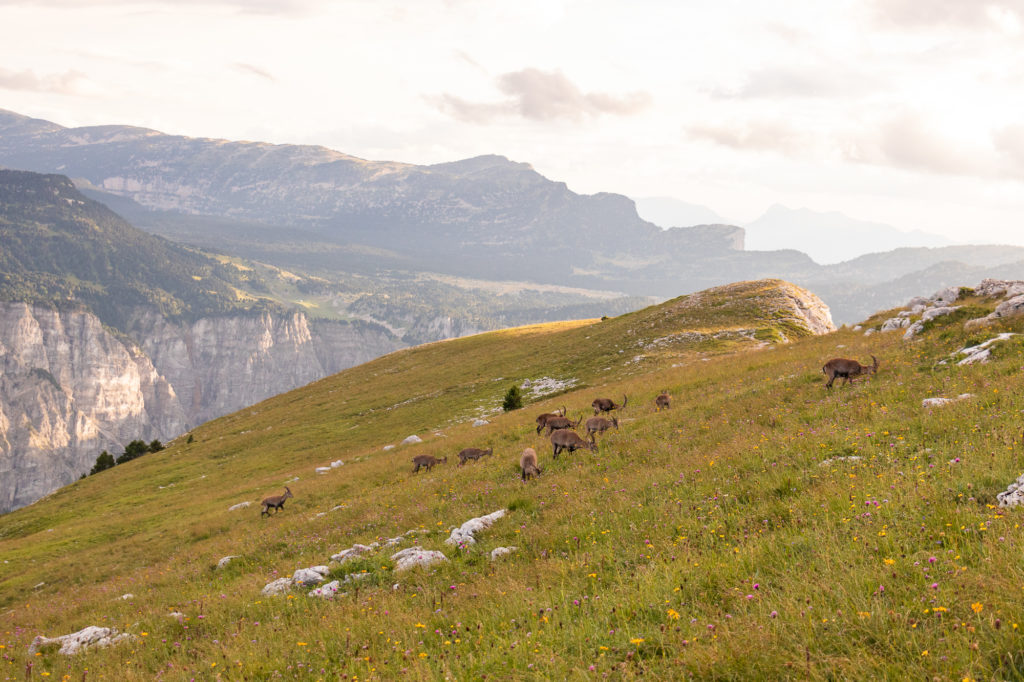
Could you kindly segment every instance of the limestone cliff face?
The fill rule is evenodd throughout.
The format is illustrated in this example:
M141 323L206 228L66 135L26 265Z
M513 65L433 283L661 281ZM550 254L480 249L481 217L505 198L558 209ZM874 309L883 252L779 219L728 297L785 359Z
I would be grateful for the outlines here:
M136 309L128 331L140 346L107 331L95 316L83 310L63 311L22 303L0 303L0 513L24 506L87 473L104 448L116 456L131 439L170 439L203 422L405 346L385 329L376 326L317 321L313 326L300 312L286 315L257 314L203 318L191 323L170 321L151 309Z
M104 329L96 316L82 310L61 311L20 303L0 303L0 435L0 513L31 502L87 472L102 449L113 450L137 437L164 438L182 432L188 420L171 385L162 377L143 354Z

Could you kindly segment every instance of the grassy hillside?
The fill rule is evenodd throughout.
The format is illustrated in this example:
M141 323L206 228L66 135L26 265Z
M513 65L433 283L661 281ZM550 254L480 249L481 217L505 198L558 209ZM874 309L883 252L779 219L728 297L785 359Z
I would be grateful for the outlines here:
M0 517L0 667L7 678L134 679L410 679L769 678L1014 678L1023 676L1020 594L1024 584L1018 511L995 508L995 495L1024 471L1020 428L1022 336L997 344L992 363L965 367L943 362L958 348L1019 327L1020 323L965 334L961 316L936 319L920 340L902 342L899 334L806 336L779 311L784 285L763 281L685 298L617 318L512 329L401 351L204 425L169 447L79 482L25 509ZM390 548L332 569L335 578L354 572L368 575L335 601L259 594L264 584L353 546L411 531L419 544L444 551L451 561L434 569L395 573ZM551 458L550 446L534 432L534 414L565 404L576 417L598 396L619 397L629 395L620 430L607 433L598 450ZM61 635L91 625L115 626L138 639L68 659L49 649L28 657L26 648L36 634ZM473 428L467 420L496 408L508 386L543 377L576 382L571 389ZM820 367L836 354L866 361L871 353L882 361L879 376L827 392ZM443 545L451 526L504 507L511 511L464 550ZM232 504L281 492L286 482L296 495L276 518L260 519L258 507L229 512ZM525 486L518 478L517 456L527 445L537 448L544 474ZM494 456L457 468L453 454L467 446L494 447ZM449 464L412 475L410 458L418 454L449 455ZM932 411L921 407L923 397L975 395ZM656 412L652 400L664 388L676 396L672 409ZM510 544L519 550L492 564L489 550ZM382 450L415 432L424 443ZM313 470L338 458L346 464L320 477ZM214 569L224 555L240 555L226 569ZM996 302L972 300L978 313ZM765 345L784 336L794 343Z

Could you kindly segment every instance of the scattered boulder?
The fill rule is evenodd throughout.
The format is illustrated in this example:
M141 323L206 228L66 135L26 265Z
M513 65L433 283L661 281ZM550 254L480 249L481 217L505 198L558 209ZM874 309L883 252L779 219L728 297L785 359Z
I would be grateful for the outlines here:
M883 323L880 331L884 332L891 331L908 327L910 323L909 317L899 316L887 320Z
M919 307L923 310L924 306L925 308L929 302L929 300L923 297L917 296L911 299L908 302L906 307L913 309Z
M1020 280L1007 280L985 279L975 288L975 294L984 297L1001 297L1010 298L1024 294L1024 281Z
M471 519L458 528L452 530L450 537L445 540L445 544L459 546L473 544L476 542L474 535L478 532L487 529L498 519L504 516L508 512L504 508L488 515Z
M396 562L395 571L402 571L419 566L429 566L438 563L448 561L447 557L440 551L427 550L417 547L412 547L400 551L391 556L391 559Z
M965 357L957 362L958 365L966 365L989 362L991 354L991 346L997 343L1016 335L1013 333L1003 333L980 344L958 350L952 355L964 355Z
M308 568L300 569L296 570L291 579L293 584L307 587L311 587L320 583L326 578L330 571L329 567L320 565Z
M862 459L860 456L852 455L854 456L839 456L832 458L827 459L820 462L819 466L828 466L837 462L846 461L858 461Z
M907 329L903 336L903 340L909 340L911 339L922 331L924 327L924 323L921 321L917 321L910 325Z
M512 553L518 549L514 546L510 546L508 547L499 547L492 550L490 554L490 560L495 561L500 558L508 555Z
M942 307L931 308L923 312L920 321L922 322L926 322L939 317L947 315L959 309L962 306L940 306Z
M246 501L239 503L229 507L229 511L233 511L249 507L252 503L249 501Z
M472 426L477 427L488 425L490 422L484 419L479 419L478 417L472 424Z
M974 395L969 393L965 393L953 398L938 397L932 398L927 398L922 401L922 407L929 408L943 406L955 402L967 399L974 397Z
M290 590L292 585L292 578L288 577L284 577L273 581L264 586L261 592L264 595L270 596L284 593Z
M315 472L318 474L324 474L329 473L332 469L331 467L327 466L323 466L319 467L315 467Z
M330 463L330 467L333 468L337 468L341 466L343 466L344 462L343 461L339 459L340 460L333 461Z
M309 597L326 599L333 599L339 590L340 588L340 583L337 579L331 582L311 590L308 594Z
M121 595L120 599L126 601L130 600L134 598L134 594L130 593L126 593L126 594Z
M383 452L384 451L389 451L394 449L396 445L390 444L382 447Z
M120 633L116 629L96 626L89 626L77 632L52 638L48 638L41 635L36 637L28 648L29 655L33 655L42 648L51 645L60 644L59 653L65 655L73 655L92 647L105 647L126 640L136 639L132 634Z
M960 286L951 286L940 290L931 296L928 300L929 302L943 306L947 305L956 301L960 295Z
M405 445L406 444L415 444L424 442L419 436L415 435L411 435L403 440L401 444Z
M373 550L373 548L369 546L360 544L356 544L351 547L335 554L330 557L332 561L339 563L345 563L345 562L356 558L364 554Z
M1006 491L1001 492L996 495L999 507L1014 507L1024 503L1024 475L1021 475L1017 480L1009 485Z
M222 569L226 567L233 559L238 558L238 555L229 555L224 557L219 560L216 566L217 569Z

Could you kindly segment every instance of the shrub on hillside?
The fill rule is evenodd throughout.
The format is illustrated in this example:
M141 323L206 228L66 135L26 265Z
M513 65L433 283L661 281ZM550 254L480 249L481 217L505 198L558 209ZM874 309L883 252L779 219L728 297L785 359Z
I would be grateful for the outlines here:
M97 458L96 462L88 474L92 475L115 466L115 458L104 449Z
M512 386L504 396L503 408L506 412L522 408L523 406L523 401L520 389L516 386Z

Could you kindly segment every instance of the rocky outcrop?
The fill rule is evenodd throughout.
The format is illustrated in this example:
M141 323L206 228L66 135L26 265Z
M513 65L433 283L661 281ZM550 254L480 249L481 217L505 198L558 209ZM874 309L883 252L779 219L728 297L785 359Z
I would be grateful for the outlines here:
M66 656L74 655L89 648L102 648L126 640L133 640L136 636L126 633L119 633L118 629L95 626L89 626L77 632L51 638L40 635L34 638L28 649L28 654L32 655L49 646L59 645L59 653Z
M95 316L82 310L63 311L21 303L0 303L0 513L23 506L74 480L90 469L101 450L116 450L134 438L166 438L182 432L189 421L172 386L138 348L107 331Z
M130 318L129 332L141 345L104 327L95 315L80 309L64 311L23 303L0 303L0 490L0 513L24 506L88 472L102 449L117 455L131 439L171 439L195 425L400 348L404 345L387 331L374 325L321 322L311 324L304 314L244 314L202 318L192 322L173 321L150 309L138 308Z

